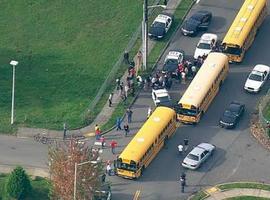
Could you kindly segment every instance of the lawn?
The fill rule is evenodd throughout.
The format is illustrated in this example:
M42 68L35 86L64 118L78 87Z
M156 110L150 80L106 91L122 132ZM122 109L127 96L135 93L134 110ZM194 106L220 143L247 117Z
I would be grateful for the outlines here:
M64 2L60 0L50 1L38 0L34 1L30 0L10 0L1 2L0 22L1 26L0 33L0 72L0 116L1 120L0 127L0 132L10 132L13 128L9 125L10 119L12 75L12 69L9 63L11 59L19 61L16 71L16 85L15 102L16 124L20 126L49 128L58 129L62 128L64 120L72 128L80 127L87 124L83 114L95 96L100 86L104 81L110 70L125 48L130 38L140 23L142 14L142 1L102 0L84 0Z
M48 193L49 195L49 184L47 180L42 178L37 177L36 180L31 180L31 183L33 191L32 192L28 198L25 199L28 200L38 200L36 199L43 200L49 200ZM5 174L0 174L0 200L7 200L3 195L5 185L5 181L7 177L7 175Z

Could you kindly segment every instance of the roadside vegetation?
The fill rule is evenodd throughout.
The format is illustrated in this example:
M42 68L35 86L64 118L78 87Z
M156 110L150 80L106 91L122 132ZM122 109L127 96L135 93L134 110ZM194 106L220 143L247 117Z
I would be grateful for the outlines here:
M49 200L49 199L48 195L50 190L50 186L47 180L39 177L36 177L35 180L31 180L30 178L30 182L32 187L31 193L24 199L29 200L38 200L36 199L43 200ZM6 193L5 186L6 188L6 183L9 176L9 174L0 174L0 200L8 200L10 199Z
M11 90L12 84L12 69L9 63L11 59L19 61L16 71L15 103L16 125L22 126L61 129L64 121L68 123L70 129L85 126L95 115L96 111L87 116L83 115L94 98L100 86L104 81L114 64L122 53L141 20L142 14L142 1L128 1L86 0L65 4L58 0L51 2L39 0L33 2L29 0L21 1L12 0L2 2L2 9L0 15L0 21L3 26L0 30L1 35L0 42L1 49L0 62L0 106L1 110L0 115L1 120L0 127L0 133L14 131L10 125ZM155 1L151 0L149 4Z
M270 191L270 185L261 183L245 182L237 182L233 183L228 183L215 186L220 189L222 191L234 189L239 188L243 188L258 189ZM252 197L246 196L241 196L239 197L229 198L225 200L268 200L269 198ZM205 191L200 191L190 198L190 200L202 200L209 196Z

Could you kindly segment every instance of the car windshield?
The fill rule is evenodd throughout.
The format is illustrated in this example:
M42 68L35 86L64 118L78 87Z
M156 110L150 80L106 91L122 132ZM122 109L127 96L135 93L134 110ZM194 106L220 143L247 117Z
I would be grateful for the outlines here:
M261 82L262 80L262 76L261 76L257 74L250 74L249 78L250 80L259 81Z
M158 100L161 102L159 103L166 102L170 101L170 100L168 96L163 96L165 97L158 97Z
M156 28L165 28L165 23L158 22L154 22L152 26Z
M179 108L179 114L191 116L196 116L197 115L197 111L196 110L188 109L181 108L180 110Z
M199 157L197 155L189 154L188 153L187 158L188 158L192 160L199 161Z
M235 117L234 113L230 112L232 111L227 110L224 112L224 116L227 117Z
M132 165L124 163L118 162L117 164L117 168L126 170L131 171L136 171L136 165Z
M178 64L178 60L176 59L168 59L167 61L166 59L166 64L173 65L171 64L177 65Z
M202 49L211 49L211 45L207 43L199 43L199 46L198 44L197 48Z
M229 110L235 113L238 113L240 109L240 106L236 104L231 104Z
M235 55L240 56L242 52L241 48L234 47L226 46L224 50L222 51L225 53Z

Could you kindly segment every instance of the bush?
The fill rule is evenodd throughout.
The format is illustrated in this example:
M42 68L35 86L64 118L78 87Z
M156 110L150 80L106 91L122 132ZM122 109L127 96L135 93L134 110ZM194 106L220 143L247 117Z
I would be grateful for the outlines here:
M29 177L28 176L25 171L22 167L18 166L12 171L7 180L5 187L5 191L7 196L11 198L18 199L18 200L25 199L26 196L29 195L32 189Z

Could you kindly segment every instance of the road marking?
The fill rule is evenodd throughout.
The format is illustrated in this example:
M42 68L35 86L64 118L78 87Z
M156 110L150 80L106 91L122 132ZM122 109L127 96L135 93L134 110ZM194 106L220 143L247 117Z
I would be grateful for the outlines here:
M140 190L137 190L135 193L134 198L133 196L133 200L139 200Z

